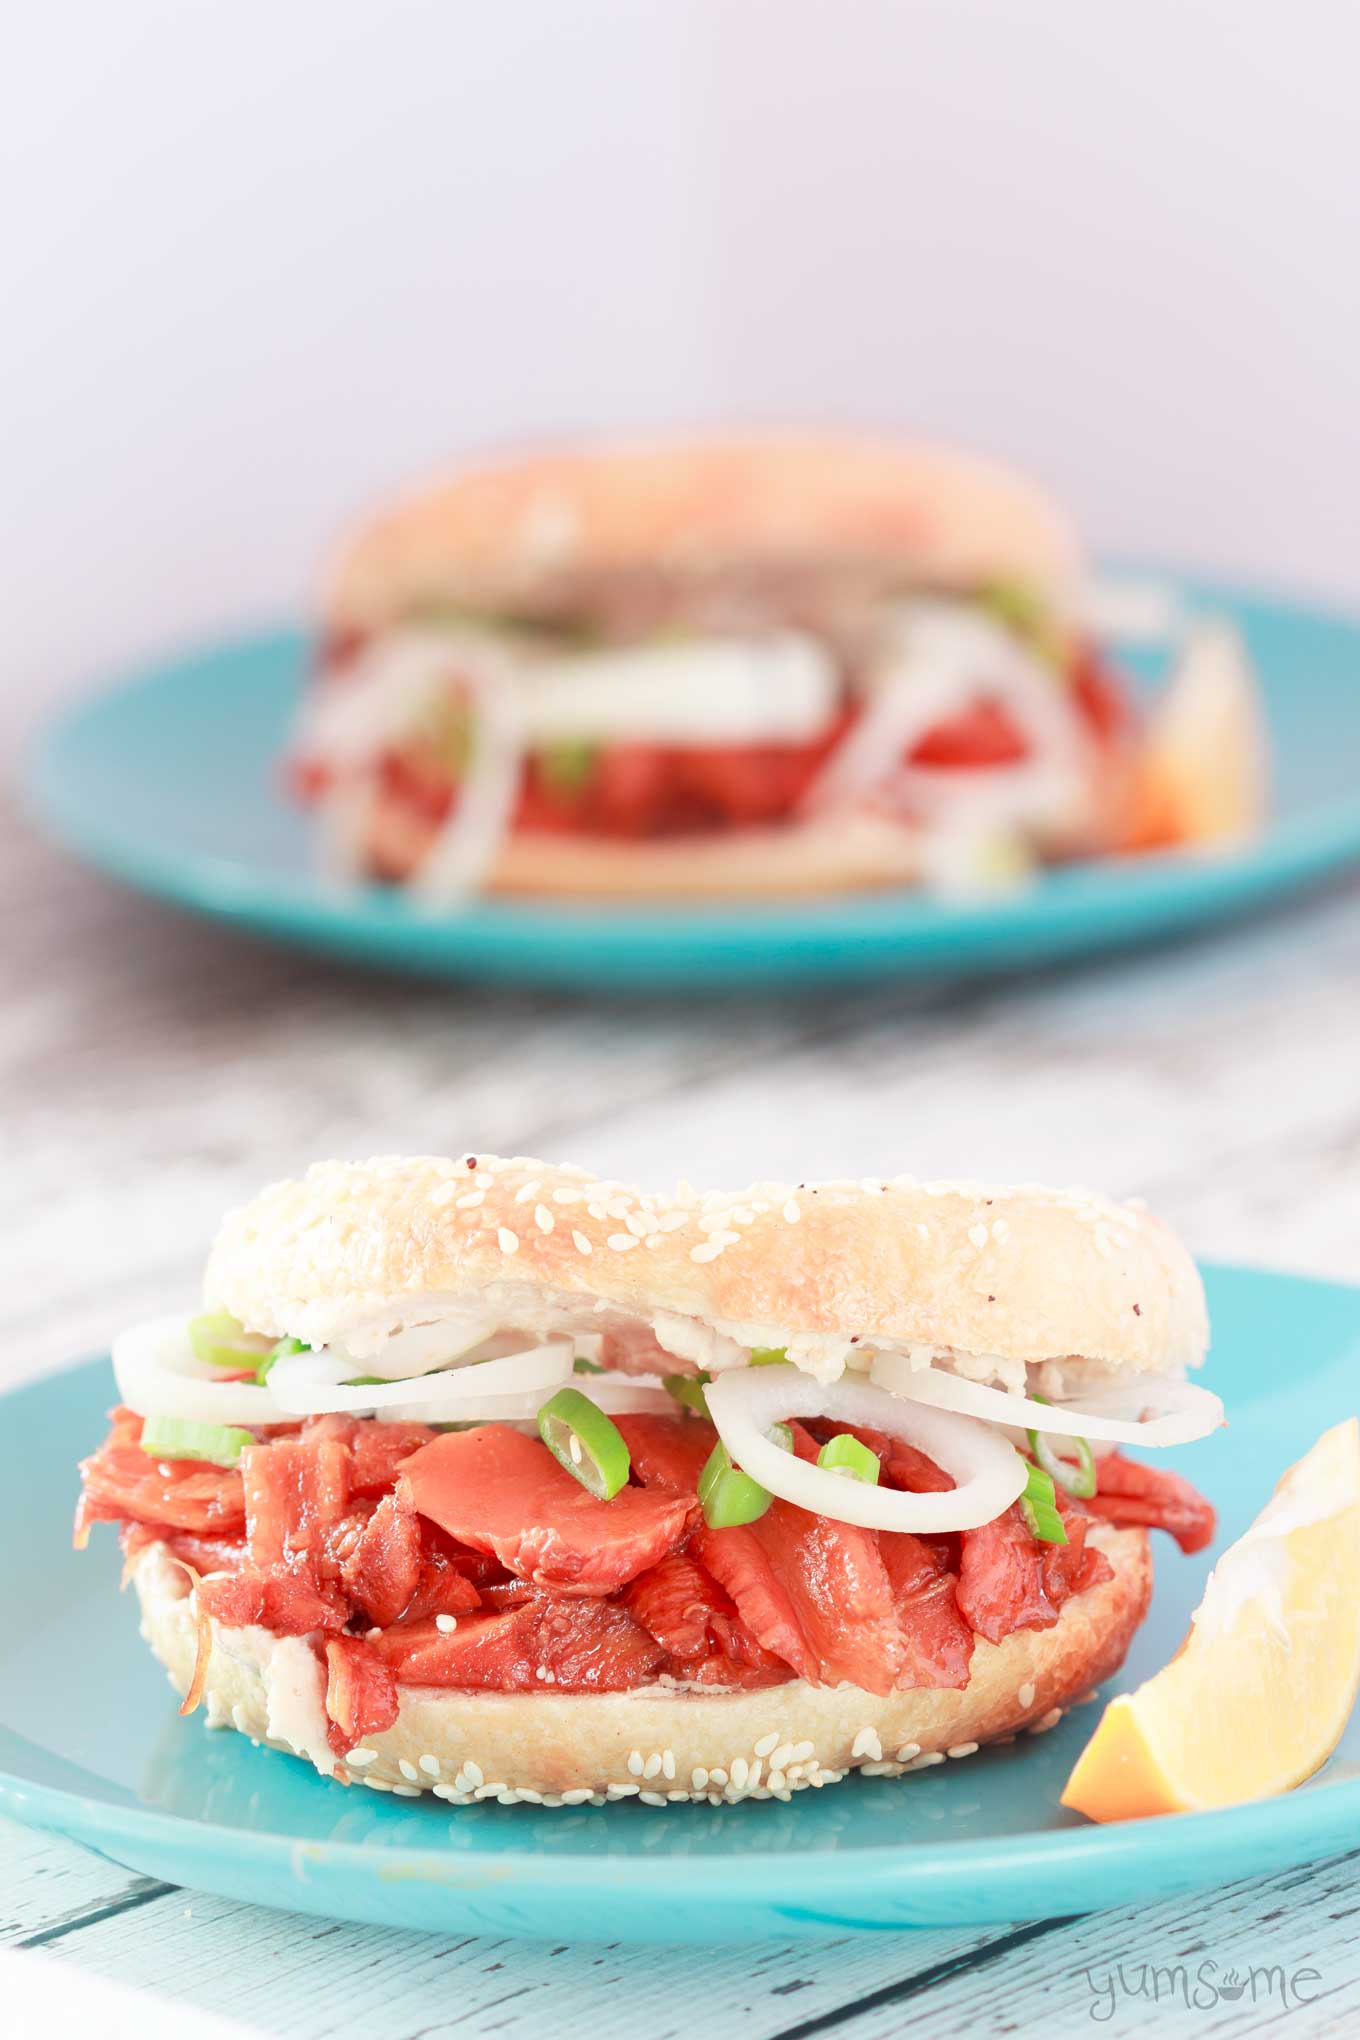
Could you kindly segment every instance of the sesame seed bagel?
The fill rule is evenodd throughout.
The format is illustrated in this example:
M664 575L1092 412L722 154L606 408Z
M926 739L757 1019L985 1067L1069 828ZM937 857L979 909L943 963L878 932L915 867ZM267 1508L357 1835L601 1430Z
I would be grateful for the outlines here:
M494 1316L502 1326L649 1324L666 1350L696 1359L695 1339L740 1346L787 1345L790 1358L825 1380L838 1375L858 1344L926 1348L975 1378L1031 1386L1060 1393L1063 1367L1150 1374L1199 1363L1208 1340L1204 1295L1193 1261L1168 1229L1144 1210L1081 1192L894 1179L755 1185L736 1193L649 1194L566 1166L481 1155L318 1162L301 1179L275 1183L225 1221L208 1261L204 1296L257 1333L364 1351L398 1327L464 1311Z
M1055 609L1067 606L1076 577L1077 550L1068 522L1039 488L997 463L956 450L832 436L762 436L562 449L464 468L416 490L364 523L336 558L322 591L323 620L332 631L373 631L440 604L510 613L556 587L580 594L591 583L653 577L700 584L717 572L861 569L935 588L964 588L1008 578L1047 593Z
M1050 1728L1060 1710L1118 1669L1151 1597L1152 1569L1146 1532L1093 1525L1090 1534L1113 1566L1113 1578L1072 1598L1050 1630L1017 1630L997 1646L978 1638L965 1689L915 1689L877 1697L850 1686L813 1687L800 1680L751 1692L701 1693L659 1684L614 1694L503 1693L399 1687L400 1713L394 1725L336 1763L325 1746L322 1668L299 1638L281 1640L295 1650L275 1659L276 1641L261 1631L228 1629L211 1621L211 1651L204 1688L208 1721L307 1757L339 1779L412 1795L428 1790L456 1803L484 1797L554 1804L638 1795L652 1802L769 1797L837 1781L853 1768L894 1775L958 1756L1025 1728ZM189 1578L160 1543L142 1551L132 1569L146 1639L181 1695L190 1689L199 1644Z
M866 813L774 827L745 827L706 837L621 841L517 828L505 839L488 876L488 889L508 894L621 900L782 898L913 884L922 877L921 843L917 834L880 816ZM438 836L438 824L393 794L380 790L374 801L365 838L365 864L378 879L401 882L417 874Z

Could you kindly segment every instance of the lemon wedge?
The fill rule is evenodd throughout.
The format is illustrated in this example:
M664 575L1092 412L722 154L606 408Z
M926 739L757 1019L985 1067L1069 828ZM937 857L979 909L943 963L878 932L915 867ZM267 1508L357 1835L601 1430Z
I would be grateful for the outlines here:
M1241 640L1231 625L1215 620L1198 623L1189 634L1176 672L1151 713L1134 773L1128 829L1131 848L1154 848L1174 844L1232 844L1258 831L1268 806L1268 748L1259 688Z
M1171 1662L1146 1684L1110 1703L1062 1793L1062 1803L1100 1822L1229 1805L1285 1792L1315 1772L1335 1748L1360 1688L1360 1429L1354 1417L1323 1434L1307 1455L1287 1472L1252 1527L1218 1560L1182 1648Z

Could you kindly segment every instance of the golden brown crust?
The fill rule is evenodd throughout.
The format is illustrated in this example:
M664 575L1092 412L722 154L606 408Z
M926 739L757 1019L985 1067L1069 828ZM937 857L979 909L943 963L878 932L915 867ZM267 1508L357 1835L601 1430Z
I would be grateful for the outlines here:
M225 1220L204 1277L207 1304L226 1307L254 1331L326 1345L378 1320L389 1324L469 1303L522 1327L552 1311L602 1303L647 1322L662 1311L730 1331L740 1344L774 1344L798 1334L940 1348L1028 1364L1075 1355L1133 1372L1159 1372L1200 1359L1208 1341L1202 1286L1191 1258L1167 1228L1144 1210L1076 1191L917 1182L909 1177L796 1185L762 1183L734 1193L654 1195L539 1160L484 1155L317 1162L302 1179L276 1183Z
M1119 1666L1149 1603L1152 1571L1146 1532L1095 1527L1091 1533L1114 1567L1114 1578L1069 1600L1054 1629L1018 1631L997 1647L978 1639L966 1689L917 1689L880 1697L849 1687L813 1688L800 1681L751 1693L701 1694L657 1686L614 1695L503 1694L400 1687L401 1712L393 1729L367 1740L376 1757L340 1763L336 1777L411 1794L431 1790L453 1800L509 1795L532 1801L648 1793L658 1798L762 1797L837 1780L853 1767L897 1773L1029 1728L1039 1729ZM186 1576L158 1544L141 1553L133 1570L147 1640L181 1694L187 1691L196 1657L196 1628ZM215 1623L205 1693L211 1721L268 1741L269 1676L258 1632L228 1631Z
M335 561L322 590L323 619L331 631L373 631L436 604L511 611L546 583L569 584L590 575L658 574L697 580L734 560L758 568L842 560L899 567L902 577L941 589L1011 578L1045 590L1063 608L1076 579L1077 548L1066 520L1039 488L999 464L958 450L828 435L754 435L725 439L559 449L465 468L408 495L363 524Z

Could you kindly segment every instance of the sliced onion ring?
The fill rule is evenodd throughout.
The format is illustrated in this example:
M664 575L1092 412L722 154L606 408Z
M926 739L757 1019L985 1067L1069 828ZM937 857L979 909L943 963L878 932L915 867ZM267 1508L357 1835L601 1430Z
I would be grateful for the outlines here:
M325 1349L286 1356L276 1361L268 1381L279 1408L292 1416L383 1410L409 1410L414 1406L452 1416L476 1417L484 1407L509 1401L534 1401L573 1379L573 1341L568 1337L555 1337L519 1352L402 1379L354 1385L344 1377L354 1363L339 1360Z
M986 1421L1067 1436L1152 1447L1167 1447L1188 1443L1210 1434L1224 1422L1223 1404L1215 1394L1197 1385L1161 1377L1136 1378L1093 1393L1082 1402L1042 1402L985 1385L938 1368L913 1369L905 1356L879 1355L871 1370L872 1379L897 1397ZM1144 1421L1112 1417L1101 1412L1113 1400L1121 1407L1161 1406L1163 1413Z
M464 1408L453 1411L446 1405L419 1399L420 1381L405 1384L413 1399L399 1406L397 1413L408 1421L439 1423L445 1421L521 1423L536 1427L538 1414L548 1394L544 1391L498 1395L480 1394ZM674 1414L675 1405L656 1379L636 1376L579 1376L573 1372L563 1379L608 1414Z
M1024 1489L1029 1469L1011 1445L988 1425L905 1401L883 1388L844 1380L824 1386L795 1366L784 1365L724 1372L705 1388L713 1423L736 1464L772 1493L812 1513L874 1529L929 1532L976 1528L997 1518ZM912 1494L850 1480L788 1454L766 1436L771 1424L789 1417L821 1417L880 1430L920 1448L956 1480L956 1488L945 1493Z
M121 1399L138 1414L253 1427L272 1425L287 1421L270 1388L250 1382L226 1380L219 1369L198 1359L189 1342L186 1316L168 1316L141 1324L120 1335L113 1343L112 1359Z

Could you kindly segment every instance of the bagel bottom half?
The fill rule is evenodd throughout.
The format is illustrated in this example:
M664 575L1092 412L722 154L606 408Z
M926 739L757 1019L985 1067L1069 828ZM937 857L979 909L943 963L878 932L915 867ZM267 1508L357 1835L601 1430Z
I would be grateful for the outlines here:
M632 1692L603 1694L505 1693L401 1687L398 1721L333 1767L334 1778L412 1796L427 1790L458 1804L479 1798L554 1804L642 1796L652 1803L776 1796L837 1781L853 1768L896 1775L1042 1724L1117 1669L1150 1602L1152 1570L1146 1532L1093 1525L1090 1534L1113 1566L1113 1578L1070 1599L1054 1628L1015 1632L997 1646L978 1638L966 1689L911 1689L877 1697L852 1686L813 1687L800 1680L754 1691L715 1694L656 1684ZM305 1644L280 1653L261 1630L227 1630L213 1620L204 1694L208 1721L332 1767L324 1746L321 1670ZM196 1670L198 1628L189 1579L162 1544L141 1552L130 1572L141 1604L143 1634L182 1696Z

